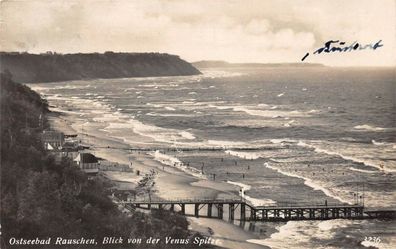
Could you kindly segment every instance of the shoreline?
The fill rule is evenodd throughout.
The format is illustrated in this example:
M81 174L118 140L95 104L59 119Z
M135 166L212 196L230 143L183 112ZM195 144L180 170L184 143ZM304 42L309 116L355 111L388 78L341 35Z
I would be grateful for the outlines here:
M160 198L168 199L175 198L223 198L238 197L239 187L225 182L216 182L206 179L199 179L177 168L163 164L153 159L147 153L133 152L132 154L133 160L127 150L98 148L88 149L97 156L106 160L123 164L128 164L132 161L132 167L134 171L139 170L142 175L153 169L157 172L156 179L157 193L154 194ZM260 232L260 235L223 220L202 217L198 218L186 216L190 224L189 229L209 235L217 241L216 245L222 247L234 249L244 248L248 249L269 248L269 247L250 242L247 240L262 240L269 237L278 230L272 228L266 229L264 233ZM77 131L78 123L73 120L73 116L67 113L55 112L48 113L48 120L51 128L66 134L79 134L82 138L82 132ZM101 172L107 178L123 189L133 189L136 185L139 179L135 172L131 173L121 172ZM89 139L89 145L99 145L108 142L91 134L89 130L84 130L84 136ZM121 141L116 141L112 139L112 143L117 144L120 149L127 146Z

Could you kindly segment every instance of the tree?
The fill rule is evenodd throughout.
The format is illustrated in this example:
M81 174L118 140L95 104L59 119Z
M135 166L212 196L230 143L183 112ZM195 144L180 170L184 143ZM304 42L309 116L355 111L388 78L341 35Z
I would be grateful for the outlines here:
M150 202L151 202L151 197L152 193L154 193L157 191L154 189L155 185L155 177L156 173L155 170L151 169L149 173L146 173L142 179L138 182L138 185L136 189L138 194L148 194Z

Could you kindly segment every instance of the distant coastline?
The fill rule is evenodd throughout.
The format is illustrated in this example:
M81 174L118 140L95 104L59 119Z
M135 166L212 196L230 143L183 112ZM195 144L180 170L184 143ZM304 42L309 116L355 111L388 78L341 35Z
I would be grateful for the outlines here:
M201 60L203 61L192 62L192 66L199 68L238 68L245 67L251 68L272 67L321 67L325 67L325 65L318 63L230 63L225 61L217 60Z
M99 53L91 53L85 54L81 53L73 54L59 54L51 52L40 54L35 54L12 52L1 52L0 56L1 70L10 72L14 77L15 81L23 83L51 82L75 80L96 79L139 77L170 76L180 76L201 74L201 72L189 63L183 60L178 56L174 55L157 53L117 53L113 52Z

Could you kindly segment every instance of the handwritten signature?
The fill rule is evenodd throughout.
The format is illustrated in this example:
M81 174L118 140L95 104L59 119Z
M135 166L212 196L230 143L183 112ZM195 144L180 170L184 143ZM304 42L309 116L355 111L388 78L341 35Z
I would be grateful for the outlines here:
M351 44L352 45L346 46L345 45L346 43L342 41L336 40L330 40L325 43L324 42L324 46L316 50L313 54L329 53L338 52L349 52L357 50L361 50L370 49L376 50L376 49L384 46L385 45L381 44L382 40L377 41L379 42L363 45L361 44L356 41ZM311 54L308 51L303 58L300 60L303 61Z

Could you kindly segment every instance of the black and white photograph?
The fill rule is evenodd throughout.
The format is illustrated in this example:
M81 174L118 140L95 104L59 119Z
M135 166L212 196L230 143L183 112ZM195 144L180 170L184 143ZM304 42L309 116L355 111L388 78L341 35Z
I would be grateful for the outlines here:
M0 249L118 249L137 248L290 249L396 249L396 0L115 0L0 0L0 150Z

